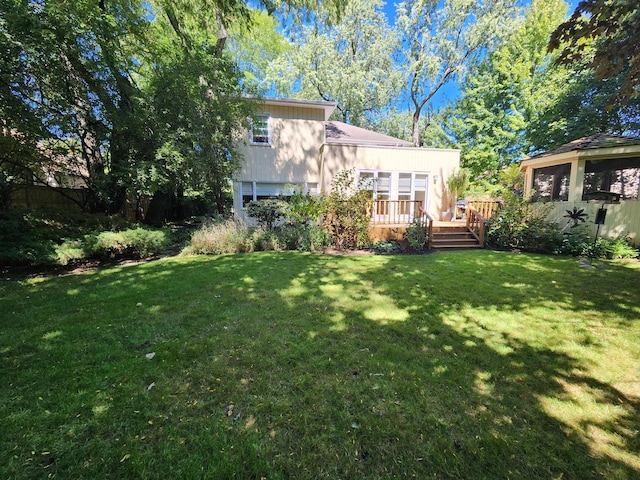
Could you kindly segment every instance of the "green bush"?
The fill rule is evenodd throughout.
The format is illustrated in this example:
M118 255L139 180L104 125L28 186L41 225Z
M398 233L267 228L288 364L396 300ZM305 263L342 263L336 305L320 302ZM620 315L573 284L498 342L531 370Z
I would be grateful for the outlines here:
M486 234L486 242L489 246L501 248L513 248L531 252L550 253L556 252L563 243L563 236L559 229L557 224L548 220L549 207L545 204L537 203L532 203L518 195L510 195L506 199L502 208L492 217L488 220Z
M245 209L248 216L256 219L259 225L266 227L268 229L273 229L276 223L288 215L289 209L289 205L284 200L272 199L268 199L266 200L261 200L248 202Z
M605 239L599 238L594 242L590 242L585 250L584 255L593 258L613 259L636 258L638 257L639 253L630 243L629 239L626 237L618 237L611 239Z
M106 231L93 236L86 237L85 242L85 251L89 257L108 258L119 258L124 257L143 258L160 253L163 250L168 246L170 240L168 232L163 230L152 230L138 227L134 229L129 229L118 232Z
M400 253L404 250L397 240L380 240L373 244L371 248L375 253L380 255Z
M356 184L354 177L354 169L338 172L334 178L332 189L326 200L326 211L322 225L325 231L337 248L342 249L367 248L371 243L368 232L370 216L370 211L372 204L371 192L366 185Z
M0 265L29 265L33 266L66 264L75 259L86 258L84 243L85 236L98 233L105 230L115 230L126 228L127 224L126 220L118 216L110 216L62 210L43 210L32 211L14 210L0 214ZM83 246L78 246L79 241Z
M423 252L428 243L429 239L427 230L427 226L425 222L423 222L421 218L416 217L408 227L405 233L404 238L408 245L410 251L417 252Z
M287 250L310 251L317 251L331 244L331 239L319 225L313 224L285 224L275 230L285 246Z

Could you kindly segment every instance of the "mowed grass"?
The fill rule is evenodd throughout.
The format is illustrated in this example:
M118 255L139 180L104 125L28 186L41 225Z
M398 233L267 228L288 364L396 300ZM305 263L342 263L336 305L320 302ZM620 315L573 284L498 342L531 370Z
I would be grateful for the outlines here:
M0 281L1 355L0 428L0 478L155 478L276 479L499 478L628 479L640 477L640 263L611 263L607 269L581 269L575 259L481 251L415 256L335 256L293 253L271 253L170 259L81 275Z

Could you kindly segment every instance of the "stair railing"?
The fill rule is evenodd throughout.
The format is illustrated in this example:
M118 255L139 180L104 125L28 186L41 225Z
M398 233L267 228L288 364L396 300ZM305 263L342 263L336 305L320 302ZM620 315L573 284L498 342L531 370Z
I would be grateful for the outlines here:
M432 249L433 227L433 219L421 204L418 208L418 212L419 216L425 225L427 237L427 249L430 250Z

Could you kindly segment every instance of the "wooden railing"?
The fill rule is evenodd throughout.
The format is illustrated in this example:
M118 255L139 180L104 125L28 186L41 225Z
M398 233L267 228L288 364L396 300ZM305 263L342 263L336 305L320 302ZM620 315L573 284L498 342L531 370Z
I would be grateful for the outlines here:
M466 224L467 228L476 239L481 247L485 246L484 245L484 241L487 218L485 217L473 207L467 206L466 211Z
M491 218L502 206L502 202L495 200L470 200L467 205L467 207L473 208L478 214L487 219Z
M422 201L416 200L374 200L371 213L370 222L373 225L406 224L410 223L414 218L420 216L420 211L422 208Z
M420 205L418 209L418 213L425 226L427 233L427 249L430 250L432 249L433 231L433 219L424 208Z

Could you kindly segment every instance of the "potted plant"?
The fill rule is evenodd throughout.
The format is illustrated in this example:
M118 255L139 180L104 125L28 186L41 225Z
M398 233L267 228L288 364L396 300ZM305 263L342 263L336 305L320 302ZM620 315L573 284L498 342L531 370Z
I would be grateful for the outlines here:
M453 213L452 216L454 220L457 218L456 208L456 204L459 198L463 197L469 185L469 173L467 169L462 168L458 170L454 170L450 176L448 177L446 182L449 199L453 204L452 209ZM451 212L445 212L442 217L446 220L445 214Z

